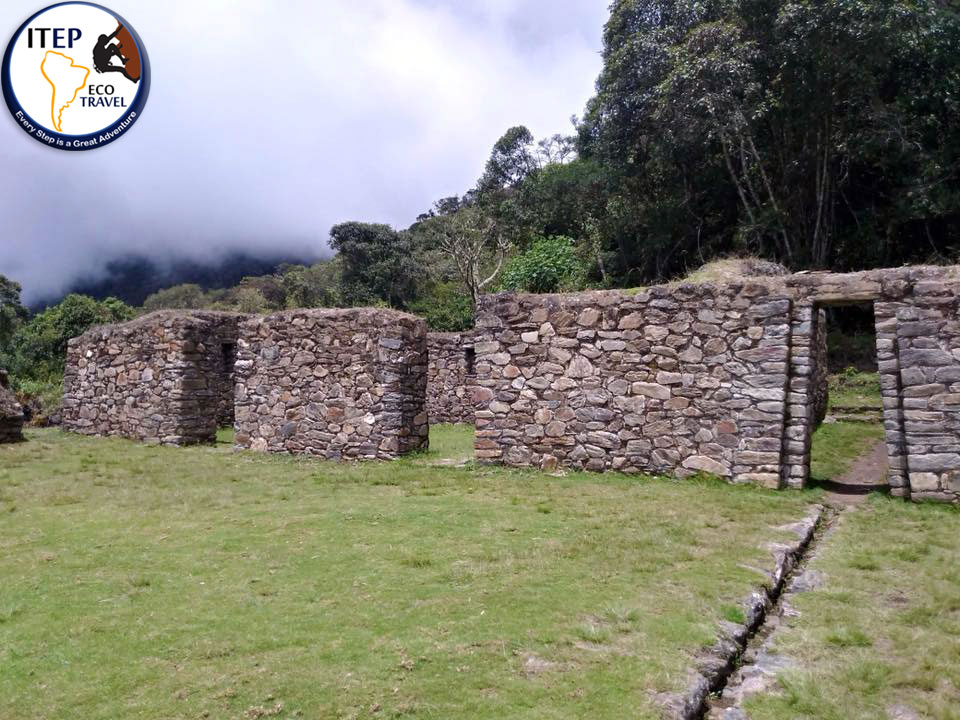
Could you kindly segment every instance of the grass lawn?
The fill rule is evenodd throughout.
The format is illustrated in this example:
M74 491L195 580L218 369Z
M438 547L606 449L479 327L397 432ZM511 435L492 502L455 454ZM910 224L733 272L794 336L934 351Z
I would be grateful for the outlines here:
M475 465L442 467L433 463L470 456L470 430L435 427L432 453L391 463L343 464L234 452L228 441L213 447L182 449L148 447L121 440L81 438L52 431L30 431L28 444L0 447L0 712L2 720L141 718L656 718L652 693L680 689L694 653L713 642L719 620L737 613L736 605L763 576L751 568L771 565L766 543L793 536L773 528L801 518L816 493L780 493L719 483L571 473L563 477ZM862 553L906 552L920 531L878 531ZM956 623L956 608L922 597L914 609L954 613L944 618L917 614L917 622ZM937 582L944 593L957 578L955 564ZM947 549L934 548L930 558L946 557Z
M851 368L841 373L831 375L828 380L828 412L846 408L869 408L882 411L882 395L880 383L880 375L876 372L862 372Z
M882 718L956 720L960 714L960 509L942 506L914 505L873 495L865 506L843 514L811 566L825 578L821 588L795 596L790 602L801 613L776 635L776 650L794 660L799 668L781 676L782 691L756 697L746 705L752 720L877 720Z
M848 470L859 455L884 438L884 430L882 424L874 424L850 422L823 423L814 433L811 442L811 457L810 476L813 483L836 479Z

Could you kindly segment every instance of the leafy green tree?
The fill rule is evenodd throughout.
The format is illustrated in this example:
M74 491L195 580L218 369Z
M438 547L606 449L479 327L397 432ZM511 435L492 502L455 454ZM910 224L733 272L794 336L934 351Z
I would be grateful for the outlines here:
M19 328L13 339L13 351L10 355L10 372L15 381L27 381L44 382L57 381L63 374L68 340L83 334L93 326L128 321L136 315L134 309L114 298L99 302L87 296L70 294L60 303L37 314Z
M511 127L495 144L483 174L478 183L478 192L482 194L497 191L501 191L518 187L530 175L542 167L542 159L535 150L533 134L524 126Z
M372 304L379 300L398 308L403 308L413 299L417 269L414 265L408 236L396 231L388 225L349 222L334 226L330 231L331 245L339 254L343 298L347 303L355 305Z
M614 272L621 282L636 272L640 279L657 279L731 249L743 249L784 261L795 267L854 267L898 263L924 254L949 252L960 225L960 178L955 171L960 141L956 88L960 73L960 18L955 4L936 0L618 0L605 29L604 68L578 135L580 157L600 163L607 175L606 213L595 214L604 251L616 253Z
M277 273L260 276L248 276L243 278L234 290L235 300L238 307L259 307L259 310L239 310L243 312L263 312L267 310L278 310L286 308L286 290L284 286L282 274Z
M211 301L201 286L194 284L181 284L157 292L147 297L144 303L144 309L149 312L164 309L208 309L211 305Z
M19 324L25 320L28 315L27 310L21 302L21 285L5 277L0 274L0 356L9 349L9 343Z
M339 284L341 272L339 261L331 260L315 264L309 267L294 266L285 270L282 276L282 283L285 294L285 307L290 308L304 308L335 307L341 303L341 294Z
M271 307L271 303L258 288L250 285L245 285L235 289L231 298L233 309L239 312L249 314L260 314L277 308Z

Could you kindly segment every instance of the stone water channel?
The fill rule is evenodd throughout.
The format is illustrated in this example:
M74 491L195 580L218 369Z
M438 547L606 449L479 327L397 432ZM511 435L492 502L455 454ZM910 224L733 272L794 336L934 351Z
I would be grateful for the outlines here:
M748 639L746 647L735 663L735 669L707 701L700 716L706 720L750 720L743 708L744 702L752 696L770 691L776 686L778 674L794 666L791 658L777 654L773 649L778 631L791 618L799 615L790 602L796 595L819 587L822 581L820 574L808 568L810 563L831 533L837 517L837 510L826 508L813 535L782 584L782 591L771 599L772 604L759 625Z

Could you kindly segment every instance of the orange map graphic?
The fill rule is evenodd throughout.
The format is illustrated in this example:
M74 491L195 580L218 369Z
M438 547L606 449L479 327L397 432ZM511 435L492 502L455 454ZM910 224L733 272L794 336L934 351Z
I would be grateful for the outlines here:
M52 88L51 111L51 118L54 129L58 132L62 132L62 116L64 111L75 101L78 94L85 86L91 71L90 69L76 64L73 59L61 53L48 50L41 64L41 72Z

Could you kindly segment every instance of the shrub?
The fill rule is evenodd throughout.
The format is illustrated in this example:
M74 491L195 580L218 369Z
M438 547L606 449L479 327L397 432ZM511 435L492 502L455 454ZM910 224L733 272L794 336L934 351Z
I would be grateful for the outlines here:
M448 283L437 283L432 286L427 294L411 304L409 309L413 313L425 318L430 329L434 331L451 332L467 330L473 327L474 317L470 293L457 283Z
M504 272L502 283L504 289L543 293L582 289L586 283L588 268L576 253L573 240L564 236L551 236L536 239L527 251L511 259Z

